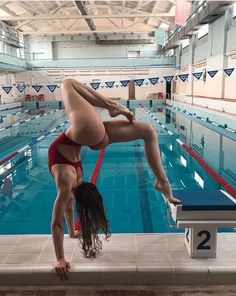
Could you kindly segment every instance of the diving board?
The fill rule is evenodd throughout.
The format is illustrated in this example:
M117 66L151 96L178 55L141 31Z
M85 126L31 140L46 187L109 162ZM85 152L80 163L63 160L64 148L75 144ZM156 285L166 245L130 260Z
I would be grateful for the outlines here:
M217 227L227 227L231 228L236 227L236 199L231 196L230 194L225 191L221 190L189 189L191 190L173 190L173 196L181 200L181 204L175 205L167 202L169 215L173 220L176 226L180 228L185 228L185 243L190 257L197 258L213 258L217 256Z

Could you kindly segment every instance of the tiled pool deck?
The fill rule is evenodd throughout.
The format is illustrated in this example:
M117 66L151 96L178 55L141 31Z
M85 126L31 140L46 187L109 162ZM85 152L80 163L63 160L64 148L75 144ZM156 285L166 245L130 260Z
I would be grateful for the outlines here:
M58 285L96 286L100 287L125 285L130 286L156 286L161 285L165 286L198 285L236 285L236 233L218 233L218 257L209 259L190 259L184 244L184 233L179 234L113 234L109 242L104 242L102 254L93 260L84 258L79 247L77 240L66 237L64 242L66 258L72 263L68 281L61 282L54 273L53 265L55 258L52 241L50 235L38 235L0 236L0 281L1 289L5 286L54 286ZM157 295L155 294L131 294L135 295ZM236 295L236 287L233 294ZM174 294L177 296L186 294ZM5 295L0 292L0 296Z

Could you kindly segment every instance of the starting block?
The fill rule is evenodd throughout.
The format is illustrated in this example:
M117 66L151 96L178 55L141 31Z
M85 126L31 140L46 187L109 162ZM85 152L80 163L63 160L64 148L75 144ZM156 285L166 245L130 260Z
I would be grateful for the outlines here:
M167 202L169 215L169 222L171 225L171 217L175 223L175 227L185 228L185 237L184 241L190 257L195 258L215 258L217 255L217 227L226 227L231 228L236 227L236 199L226 192L222 190L194 190L173 190L173 196L181 200L181 204L175 205Z

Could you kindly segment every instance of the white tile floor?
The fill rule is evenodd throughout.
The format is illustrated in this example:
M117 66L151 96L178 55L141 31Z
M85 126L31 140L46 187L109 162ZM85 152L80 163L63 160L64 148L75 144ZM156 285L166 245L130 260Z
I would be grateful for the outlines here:
M70 285L76 284L121 285L125 284L132 285L206 285L225 285L236 283L236 251L235 247L236 239L236 234L232 233L222 233L218 235L218 258L196 259L189 258L187 251L184 244L184 234L113 234L109 242L103 242L103 246L102 253L94 260L84 258L79 247L77 239L71 239L66 236L64 241L65 253L66 258L71 262L71 269L69 279L66 284ZM54 273L53 265L55 258L51 236L49 235L27 235L22 236L0 236L0 285L56 285L61 283Z

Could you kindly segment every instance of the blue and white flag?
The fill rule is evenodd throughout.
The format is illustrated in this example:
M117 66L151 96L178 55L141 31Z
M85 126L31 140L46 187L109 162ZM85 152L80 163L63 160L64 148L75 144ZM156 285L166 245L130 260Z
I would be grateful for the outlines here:
M94 90L97 90L99 88L100 84L100 82L96 83L90 83L90 84Z
M217 74L218 70L213 70L211 71L207 71L207 72L211 77L212 78Z
M26 87L26 85L17 85L17 87L16 87L18 91L22 93L25 89Z
M154 85L158 83L159 77L152 77L154 78L149 78L149 82L150 81L152 85Z
M203 73L204 72L196 72L191 74L193 75L193 76L199 80L201 77Z
M139 88L142 84L143 86L144 79L135 79L134 81L137 86L138 84Z
M47 85L48 89L53 93L57 87L57 85Z
M228 75L226 76L230 76L234 70L234 68L226 68L228 69L224 69L224 72Z
M177 76L184 82L186 81L189 75L190 74L181 74Z
M8 94L9 94L12 88L12 86L3 86L2 89Z
M120 82L123 87L127 87L129 83L129 80L121 80Z
M113 88L115 81L109 81L104 83L106 84L108 88Z
M41 90L42 86L43 85L32 85L32 87L36 90L34 91L39 92Z
M173 80L174 76L166 76L162 77L167 81L165 82L171 82Z

